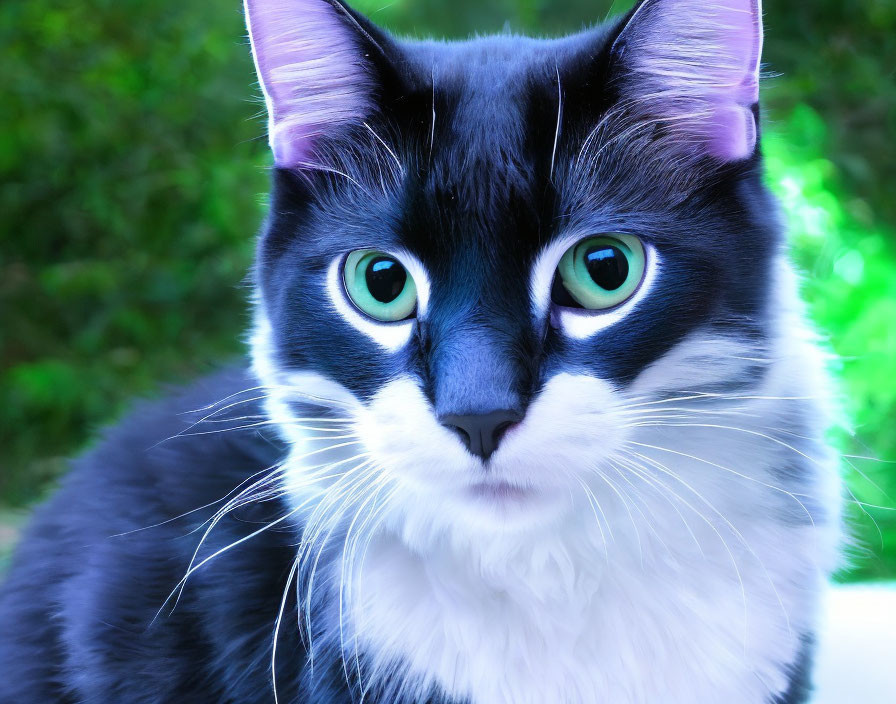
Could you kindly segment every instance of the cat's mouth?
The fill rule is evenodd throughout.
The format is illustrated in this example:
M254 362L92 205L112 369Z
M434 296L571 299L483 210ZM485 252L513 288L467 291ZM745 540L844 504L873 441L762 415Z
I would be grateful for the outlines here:
M463 517L476 521L475 525L482 527L493 527L500 530L529 531L546 525L565 513L564 492L545 486L533 486L495 478L476 481L465 485L460 492L460 510Z
M532 498L535 493L530 489L525 488L503 481L489 481L485 482L478 482L467 487L466 493L472 498L478 500L484 500L501 504L522 503Z

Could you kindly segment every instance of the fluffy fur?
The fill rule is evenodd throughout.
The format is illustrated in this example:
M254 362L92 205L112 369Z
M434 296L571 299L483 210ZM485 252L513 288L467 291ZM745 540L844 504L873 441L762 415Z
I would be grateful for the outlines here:
M654 0L638 5L634 22L615 40L613 51L632 66L627 80L632 84L630 109L643 114L646 119L662 119L670 122L678 134L678 139L696 149L705 149L723 159L744 158L755 149L757 131L753 109L759 97L759 66L762 44L761 3L757 0L714 0L706 2L682 3Z
M34 523L0 596L0 667L17 676L0 681L0 701L265 702L417 704L519 704L671 701L796 704L807 700L820 597L838 552L839 486L832 454L824 443L827 397L821 356L806 329L773 200L764 187L755 121L761 18L754 0L645 0L623 19L557 41L504 36L453 43L397 41L335 0L250 0L247 7L254 54L269 108L275 163L270 213L259 238L251 372L231 372L158 406L143 409L83 460ZM647 276L633 299L603 314L557 306L549 295L557 263L568 245L606 231L637 235L647 250ZM354 307L342 286L341 265L347 253L364 247L386 250L404 264L420 291L415 317L381 324ZM444 418L509 408L520 417L487 463L470 453Z

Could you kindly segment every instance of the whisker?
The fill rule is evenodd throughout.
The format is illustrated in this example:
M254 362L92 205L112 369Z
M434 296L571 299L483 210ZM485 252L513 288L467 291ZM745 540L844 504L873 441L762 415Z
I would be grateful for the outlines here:
M754 430L732 426L702 423L657 423L653 425L662 425L668 427L695 427L725 430L753 435L770 441L790 450L817 465L823 464L819 460L810 456L789 444L777 438Z
M893 500L885 490L874 481L863 471L858 468L855 463L852 462L850 457L845 455L840 455L841 459L855 472L886 498L892 502Z
M607 528L609 535L613 538L611 528L601 507L599 502L594 494L584 481L579 478L579 482L588 500L595 518L604 548L605 556L605 560L609 561L608 549L607 548L608 544L601 523L601 518L597 516L599 512Z
M158 445L173 439L181 437L189 437L209 435L246 430L262 427L273 426L281 426L285 424L272 420L268 420L260 422L235 426L227 428L223 428L205 431L187 432L181 432L171 436L157 443ZM314 430L314 428L292 424L288 424L292 427ZM326 438L313 438L306 438L312 440L333 439L332 437ZM322 429L321 432L335 432L330 429ZM345 435L344 437L354 437L354 435Z
M647 413L655 415L659 417L663 417L667 414L678 413L690 415L728 416L761 417L758 413L747 413L744 406L729 408L710 409L682 406L674 406L670 407L666 406L660 408L654 407L625 407L625 406L616 411L619 415L628 416L640 417Z
M271 674L274 699L275 704L279 704L276 665L276 656L278 644L280 627L285 609L290 587L293 581L296 576L299 564L297 559L293 561L284 589L274 629L271 658Z
M245 536L224 547L219 549L196 565L191 567L168 597L163 603L160 609L150 623L152 625L175 593L178 593L178 601L188 578L206 564L220 555L232 549L282 523L293 516L299 509L293 509L288 513ZM176 601L173 608L177 607L177 601Z
M365 536L360 562L357 568L358 580L363 579L363 570L369 548L373 538L378 532L380 527L388 516L387 510L390 506L391 500L398 492L398 488L394 487L381 502L380 506L372 511L369 518L359 531L359 536L363 532ZM360 648L358 644L358 627L356 626L353 631L355 667L361 692L361 702L364 701L367 689L364 685L360 665ZM356 544L353 548L352 568L349 572L349 578L346 588L349 594L353 593L354 588L352 582L355 572L354 562L357 556L357 548ZM367 526L372 520L372 525Z
M319 163L305 162L297 162L297 166L314 171L319 171L336 175L341 176L354 185L367 195L372 197L374 195L358 181L343 171Z
M629 507L628 503L624 498L613 482L602 472L597 467L592 467L592 471L596 473L611 489L621 501L627 512L632 525L634 529L639 552L639 559L643 568L643 548L639 530Z
M729 545L712 521L691 506L689 502L678 497L702 519L718 537L728 555L737 577L740 587L743 606L744 629L743 634L743 646L746 651L747 640L748 611L746 589L740 568ZM654 463L651 459L639 453L632 453L636 456L650 463L657 469L683 485L705 504L710 510L721 518L741 541L748 550L752 551L735 527L699 492L679 477L673 472L660 463Z
M259 386L251 387L231 394L219 400L205 406L195 409L178 413L178 415L186 415L203 412L211 409L218 405L243 394L267 388L264 384ZM257 400L265 397L263 396L249 400Z
M849 454L843 454L842 457L852 459L862 460L866 461L870 461L882 464L896 464L896 460L886 460L874 457L868 456Z
M638 512L644 520L645 524L657 540L665 549L670 558L674 559L673 554L668 546L659 534L653 524L658 522L656 515L647 503L641 496L637 488L628 478L626 474L614 460L609 460L610 466L631 489L634 493L633 506ZM647 511L653 519L653 523L648 518L635 500L640 498L640 503ZM669 501L670 505L677 510L675 506Z
M275 526L294 515L306 505L307 501L295 508L287 514L260 529L221 549L194 565L200 550L205 541L217 524L224 516L243 505L259 500L257 496L250 497L244 495L256 488L274 480L277 474L282 473L285 469L285 465L281 465L269 476L263 478L236 496L216 513L199 542L190 561L187 571L163 603L153 620L153 623L176 592L177 598L171 610L176 608L188 580L192 574L217 556ZM303 454L297 458L291 458L292 461L353 444L357 442L347 442L329 446ZM312 474L307 477L307 485L320 479ZM279 495L288 491L287 489L276 489L273 495Z
M792 635L792 629L789 614L786 609L777 588L764 563L739 530L717 508L679 476L661 463L638 452L632 453L648 462L658 470L667 474L687 488L701 499L728 527L741 543L753 557L764 573L767 581L776 595L777 600L786 621L788 630ZM810 521L815 525L810 514ZM665 448L655 448L661 450Z
M555 69L557 81L558 105L556 126L550 164L549 178L553 181L554 170L561 129L563 106L563 97L561 81L559 72L559 68L555 64Z
M624 443L672 454L691 459L717 468L748 481L755 483L781 493L793 499L801 508L807 516L812 526L815 527L814 517L802 501L792 492L747 475L714 462L686 453L662 447L639 442L627 439Z
M396 154L380 136L372 129L368 123L364 122L363 125L387 151L394 161L401 175L404 176L404 170L400 160Z
M367 506L371 501L375 505L381 492L389 483L388 479L380 482L378 487L371 497L358 506L346 532L343 544L342 557L340 567L340 583L337 591L338 603L340 646L343 670L347 682L350 679L346 657L344 631L344 590L348 588L346 584L346 567L350 568L349 575L354 566L354 553L357 537L352 538L352 533L358 520ZM358 536L362 532L374 513L367 514L359 529ZM358 664L358 674L360 677L360 668Z
M313 657L311 611L316 575L320 559L329 540L342 518L343 512L350 502L346 499L359 489L363 481L378 470L375 466L371 469L372 462L368 462L353 469L352 474L364 470L361 478L349 477L352 481L341 491L337 493L331 490L315 510L304 529L301 542L302 546L299 556L300 564L307 565L313 546L319 546L314 561L310 565L306 582L303 612L306 632L309 640L309 667L313 667ZM322 523L321 519L314 519L315 514L329 519L327 523ZM326 529L326 534L321 541L320 536ZM311 536L306 537L310 530Z
M279 464L265 468L251 475L224 496L216 500L155 524L107 536L111 538L126 536L135 533L159 527L179 520L202 510L213 506L226 500L244 484L259 475L269 472L278 468Z
M623 457L616 457L615 461L621 463L622 467L626 469L656 491L659 496L665 500L676 513L678 515L702 556L705 558L706 556L701 544L697 538L690 525L676 505L666 494L667 492L678 498L677 494L657 479L641 471L638 465L627 458ZM656 485L657 482L661 488L666 491L661 491Z

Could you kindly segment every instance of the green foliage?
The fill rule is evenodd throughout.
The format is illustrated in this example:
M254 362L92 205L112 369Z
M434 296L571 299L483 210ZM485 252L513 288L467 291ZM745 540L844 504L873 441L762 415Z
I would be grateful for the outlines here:
M98 426L116 415L131 395L151 391L161 380L185 379L215 359L238 352L240 330L246 322L245 292L239 288L251 258L252 236L261 218L259 193L264 192L266 155L257 103L250 100L254 78L245 52L240 5L230 0L178 3L99 0L90 3L31 0L0 4L0 41L4 81L3 108L0 112L0 208L2 223L0 366L0 497L15 504L35 499L61 467L60 457L75 451Z
M844 413L842 426L834 429L834 441L843 453L843 467L849 485L850 501L847 513L859 542L854 557L855 568L843 577L893 577L896 548L896 466L885 460L896 460L896 252L894 230L874 227L868 202L845 193L837 169L827 157L827 126L820 116L806 105L798 105L764 142L770 183L779 195L788 219L794 260L805 276L803 290L812 319L827 336L839 362L837 368Z
M164 382L184 380L242 349L241 336L248 319L243 280L251 259L252 235L261 220L268 160L238 0L31 0L0 4L0 64L3 68L4 98L0 118L0 312L0 503L23 506L43 495L65 466L62 458L80 449L99 426L115 418L134 394L147 394ZM889 191L896 178L896 83L891 78L896 59L896 4L889 0L814 0L810 3L766 2L768 68L781 74L766 84L766 149L770 182L782 197L792 233L795 260L806 274L804 292L814 319L842 361L838 375L854 434L838 429L834 437L845 454L896 460L896 204ZM506 28L548 34L575 29L630 6L633 0L355 0L354 5L387 26L407 34L460 36ZM896 576L896 512L886 509L896 503L896 465L847 457L844 464L856 501L848 511L867 553L845 577Z

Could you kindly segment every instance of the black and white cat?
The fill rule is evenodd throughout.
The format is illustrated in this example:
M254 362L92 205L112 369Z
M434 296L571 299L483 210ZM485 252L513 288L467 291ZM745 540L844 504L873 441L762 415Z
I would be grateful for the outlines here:
M270 212L258 242L251 370L226 371L164 402L144 405L85 457L35 519L0 594L0 702L301 702L311 704L571 704L649 702L758 704L806 702L821 593L836 560L840 527L837 464L824 442L826 389L821 357L803 320L775 202L764 186L757 115L762 16L758 0L643 0L623 18L557 41L500 35L455 43L397 40L336 0L248 0L246 12L275 162Z

